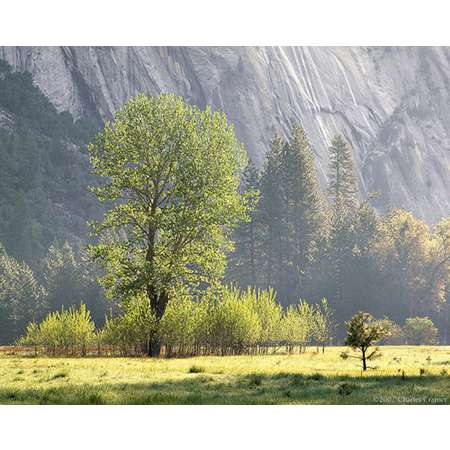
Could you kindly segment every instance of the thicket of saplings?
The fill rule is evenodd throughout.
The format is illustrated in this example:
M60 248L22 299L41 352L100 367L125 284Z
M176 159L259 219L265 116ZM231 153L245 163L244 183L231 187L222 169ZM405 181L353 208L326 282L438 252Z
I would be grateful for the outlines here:
M285 350L290 354L305 352L306 346L315 345L318 351L325 352L325 346L333 342L336 326L331 309L326 299L315 305L302 301L285 309L276 301L273 290L242 290L232 287L226 287L198 301L186 294L173 296L158 326L145 295L135 297L125 303L121 313L107 319L104 327L97 330L85 305L81 304L78 309L73 307L49 314L38 324L32 321L28 326L25 335L18 340L19 345L30 347L35 354L42 353L53 356L60 355L76 355L85 356L89 353L100 355L134 356L147 354L152 339L157 339L163 344L165 357L180 357L202 355L264 354L273 351ZM388 332L381 344L436 344L437 330L429 318L408 318L403 328L386 318L379 321Z

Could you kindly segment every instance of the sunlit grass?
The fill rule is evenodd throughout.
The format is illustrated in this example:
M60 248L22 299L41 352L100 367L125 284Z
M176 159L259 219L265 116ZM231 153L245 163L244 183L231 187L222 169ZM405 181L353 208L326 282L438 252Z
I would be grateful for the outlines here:
M309 348L301 355L274 354L261 356L202 357L179 359L119 358L59 358L11 356L0 356L0 403L31 404L266 404L312 403L325 404L429 403L436 404L450 404L450 347L420 347L398 346L381 348L383 356L371 364L373 368L364 373L360 369L359 361L339 358L343 347L327 348L325 354L315 352L315 348Z

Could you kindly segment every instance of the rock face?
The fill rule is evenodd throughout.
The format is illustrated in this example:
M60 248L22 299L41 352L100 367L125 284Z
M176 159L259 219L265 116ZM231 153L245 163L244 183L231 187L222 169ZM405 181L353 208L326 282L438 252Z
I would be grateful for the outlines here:
M290 120L300 121L312 141L321 182L326 182L327 148L334 134L343 133L352 144L363 197L376 190L380 194L374 203L377 208L404 207L431 223L450 213L450 48L281 47L234 47L230 48L192 47L0 47L0 57L18 69L31 71L35 82L59 110L68 110L78 117L87 115L101 120L110 118L125 100L139 92L154 95L163 92L175 92L201 107L209 104L224 111L235 125L238 136L256 163L262 163L271 138L275 132L287 133Z

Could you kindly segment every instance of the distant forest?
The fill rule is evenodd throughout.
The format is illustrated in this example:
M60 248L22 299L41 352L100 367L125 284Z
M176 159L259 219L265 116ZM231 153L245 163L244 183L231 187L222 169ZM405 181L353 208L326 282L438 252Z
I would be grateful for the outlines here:
M407 211L398 209L379 214L371 207L371 198L361 198L357 188L351 150L345 137L337 135L330 147L329 185L324 192L319 185L312 151L305 131L294 123L289 137L274 136L264 166L259 169L250 162L242 176L241 189L252 200L249 220L241 222L233 233L234 249L228 252L224 282L240 288L273 289L280 304L285 307L303 299L318 305L326 297L338 323L342 324L358 311L367 311L380 319L387 318L400 324L410 317L430 317L438 328L442 344L450 340L449 305L450 217L430 226ZM103 326L106 316L114 316L119 309L115 299L106 300L104 290L97 281L103 270L89 258L85 247L95 239L89 233L88 222L101 217L103 209L86 187L95 185L96 179L91 173L86 147L99 129L98 124L87 119L74 120L68 112L58 113L45 96L33 83L30 74L13 72L8 64L0 60L0 343L11 343L22 334L30 321L39 320L50 312L85 303L97 326Z

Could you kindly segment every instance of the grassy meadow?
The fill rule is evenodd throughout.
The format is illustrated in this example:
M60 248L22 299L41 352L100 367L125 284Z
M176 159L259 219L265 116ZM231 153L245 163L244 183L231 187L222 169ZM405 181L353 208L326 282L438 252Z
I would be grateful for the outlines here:
M362 373L359 360L339 358L344 347L328 347L324 354L316 352L315 348L308 348L305 353L292 355L277 353L259 356L198 357L179 359L121 358L96 357L76 358L29 356L3 353L0 357L0 404L450 404L450 346L381 346L382 357L371 363L372 368Z

